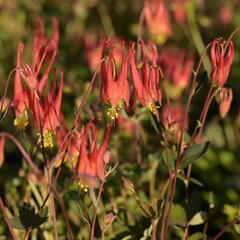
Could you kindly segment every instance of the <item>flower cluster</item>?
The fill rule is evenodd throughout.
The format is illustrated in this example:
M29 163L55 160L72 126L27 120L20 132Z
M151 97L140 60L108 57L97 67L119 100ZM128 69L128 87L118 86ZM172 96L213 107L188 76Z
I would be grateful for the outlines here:
M16 66L16 72L14 82L14 89L13 104L16 117L13 124L20 130L24 130L29 123L29 113L31 113L40 136L39 143L45 147L53 147L53 141L52 136L59 124L61 102L62 98L63 80L63 72L61 72L59 87L58 92L56 90L56 74L54 74L54 82L53 87L50 91L48 81L49 75L58 51L58 38L59 40L58 24L57 20L53 17L53 33L50 40L47 39L45 34L42 20L37 24L34 33L32 64L24 63L22 58L24 47L24 43L19 43ZM46 89L46 94L44 94L44 86Z

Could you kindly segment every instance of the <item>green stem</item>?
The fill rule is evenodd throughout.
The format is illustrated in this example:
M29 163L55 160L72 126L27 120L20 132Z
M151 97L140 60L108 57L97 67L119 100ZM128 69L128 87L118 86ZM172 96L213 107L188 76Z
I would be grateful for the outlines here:
M200 55L201 55L205 48L198 26L196 20L197 19L196 14L195 4L193 0L187 4L187 15L189 26L190 31L195 45L199 54ZM207 53L203 59L203 65L206 70L208 74L208 76L210 76L211 66L211 64L208 56Z
M109 13L108 15L108 11L107 8L103 2L104 1L99 1L99 3L97 7L98 12L103 26L106 33L108 37L112 38L116 36L115 32Z

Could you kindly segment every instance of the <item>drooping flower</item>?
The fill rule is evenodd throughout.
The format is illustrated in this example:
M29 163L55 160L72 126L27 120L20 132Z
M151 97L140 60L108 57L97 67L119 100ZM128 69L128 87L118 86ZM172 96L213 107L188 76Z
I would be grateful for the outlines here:
M38 66L39 64L41 65L40 61L45 61L52 56L54 52L58 52L59 36L59 26L57 18L53 17L52 20L53 31L52 36L48 39L45 32L45 26L44 21L42 18L38 19L34 29L33 45L32 56L33 66ZM41 57L45 54L44 58Z
M227 27L228 26L233 22L233 11L232 6L225 4L224 5L220 7L219 14L219 18L222 24Z
M102 57L102 53L105 41L106 41L106 38L101 35L100 35L98 39L94 39L95 35L85 32L83 36L83 40L84 48L86 53L87 61L89 67L92 72L95 72L99 63L100 63Z
M231 40L227 41L223 41L223 43L221 43L222 38L216 38L213 42L211 49L211 62L212 66L211 77L212 82L214 85L222 87L226 82L228 78L229 73L234 57L234 48L233 44Z
M144 3L144 7L146 23L149 33L153 40L160 44L164 43L167 39L169 37L172 35L171 25L170 25L168 8L167 7L165 0L145 0Z
M16 65L16 72L14 82L14 91L13 102L15 114L16 117L14 121L14 125L20 130L24 130L25 128L28 124L28 120L27 109L29 104L28 101L27 92L28 90L23 88L22 84L21 73L21 68L20 70L21 64L22 54L24 46L23 43L20 42L18 46L17 60Z
M20 130L24 130L28 123L28 114L27 110L29 109L34 112L34 108L38 107L38 112L41 112L42 110L41 104L39 104L39 94L41 94L42 90L48 79L49 74L57 54L59 37L58 22L56 18L52 19L54 29L53 34L50 40L48 40L45 34L44 23L41 19L35 28L33 45L32 52L32 64L22 63L22 57L24 46L24 44L20 42L18 48L15 79L14 80L14 92L13 101L14 109L16 117L14 121L14 125ZM47 59L51 58L48 64L44 69L43 73L43 66ZM35 112L38 116L40 113Z
M83 42L86 55L87 61L89 67L92 72L96 72L98 64L101 62L103 55L104 48L106 48L105 43L107 39L104 34L100 32L96 35L89 32L85 32L83 35ZM112 50L113 57L117 68L122 65L122 49L118 47L114 47ZM112 39L111 42L115 44L116 43L117 44L122 40L118 39Z
M117 74L115 61L114 54L114 46L111 41L106 41L103 51L103 58L105 50L109 47L109 56L106 60L102 62L101 67L101 100L103 104L109 103L111 105L108 111L108 114L111 120L114 120L118 115L118 111L122 108L124 102L128 107L130 96L129 87L127 77L127 66L128 62L129 54L125 55L124 52L124 41L121 45L122 57L122 65L119 74Z
M227 114L229 112L233 97L233 92L231 88L222 88L220 94L220 100L219 109L220 115L223 119Z
M182 24L186 21L186 9L188 1L189 0L172 0L173 13L176 20L178 22Z
M56 129L56 137L58 149L59 149L57 154L54 160L54 167L59 167L62 162L66 162L69 158L70 162L69 166L73 168L72 163L76 163L79 155L79 151L82 137L84 128L82 128L79 130L74 130L70 131L64 122L63 115L61 118L61 127Z
M155 45L149 42L149 44L151 55L151 60L150 63L146 55L145 47L143 41L141 41L142 53L142 62L138 65L140 69L139 70L135 61L134 54L133 55L134 50L134 46L133 42L130 46L131 51L130 60L131 73L134 87L137 97L140 102L147 107L154 113L156 113L156 109L155 102L161 105L162 94L160 87L160 72L159 68L157 64L157 50Z
M56 77L54 80L53 88L47 92L44 103L40 100L42 99L37 99L34 95L32 101L34 102L32 110L35 119L39 130L42 130L42 137L39 133L40 138L39 139L39 143L43 142L43 146L46 147L53 147L53 136L56 132L57 127L61 126L60 125L61 107L62 97L63 83L64 75L63 71L61 71L60 78L60 82L59 86L58 93L56 93Z
M167 81L164 83L167 84L166 90L169 97L174 98L178 97L182 94L183 90L187 88L190 82L192 71L192 70L194 63L194 58L193 54L186 51L182 49L178 49L173 51L167 50L163 50L160 55L159 58L159 64L164 73Z
M105 181L105 160L106 162L105 155L107 148L109 138L110 134L111 125L109 123L107 126L106 131L103 142L100 147L97 147L97 143L99 134L99 129L93 124L91 120L87 125L81 140L80 152L77 164L75 169L76 173L80 180L80 187L85 188L85 186L96 186L98 178L102 181ZM91 142L89 141L91 138Z

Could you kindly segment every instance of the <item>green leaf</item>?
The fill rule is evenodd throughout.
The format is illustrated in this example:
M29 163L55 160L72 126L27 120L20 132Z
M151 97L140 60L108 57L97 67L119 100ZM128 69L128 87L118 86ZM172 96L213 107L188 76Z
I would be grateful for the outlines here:
M174 225L178 225L184 227L187 225L187 216L185 210L181 205L177 204L173 204L171 209L170 218L170 223Z
M150 114L150 121L153 127L158 134L160 133L159 129L158 128L155 120L151 113Z
M194 178L190 177L189 180L191 182L195 184L196 185L201 186L199 187L204 187L203 183L202 183L198 180Z
M141 210L142 215L147 218L153 219L157 219L161 216L162 210L162 200L156 198L152 199L150 203L148 203L144 201L138 197L136 197L137 202Z
M26 231L29 229L33 229L38 227L46 221L47 221L48 208L44 208L41 213L35 213L35 208L32 206L26 203L22 203L24 204L19 208L19 216L16 216L10 219L11 223L13 227L19 230Z
M208 236L205 234L200 232L196 232L198 233L195 233L188 238L188 240L202 240L206 238Z
M205 222L206 218L206 213L202 211L198 212L192 217L193 218L189 221L188 225L192 226L199 225Z
M210 143L209 140L208 142L197 144L194 145L188 148L184 154L182 159L181 168L185 168L190 164L194 163L197 159L201 158L207 151L209 147Z
M177 178L181 180L185 183L188 181L192 183L201 187L205 186L201 183L201 182L196 179L191 177L189 178L186 177L180 174L179 175L178 173Z
M19 217L20 216L16 216L12 218L10 218L10 221L13 228L18 229L16 230L26 231L26 229L22 223Z
M151 238L152 229L152 225L150 225L150 227L144 230L143 237L140 238L140 240L150 240Z
M162 155L163 160L165 165L166 165L167 169L169 167L172 169L176 168L175 167L175 158L174 154L172 150L168 148L167 148L163 150Z
M240 234L240 224L235 224L234 226L234 230L239 234Z

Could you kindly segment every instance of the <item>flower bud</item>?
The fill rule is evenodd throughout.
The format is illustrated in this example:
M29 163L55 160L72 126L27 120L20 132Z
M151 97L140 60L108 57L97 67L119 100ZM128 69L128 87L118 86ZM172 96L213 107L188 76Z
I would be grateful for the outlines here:
M212 82L214 85L221 86L221 87L226 83L229 73L234 57L234 48L233 44L231 40L225 41L221 43L220 44L221 38L216 38L213 42L211 50L211 61L212 67L211 76Z
M231 88L223 88L220 93L220 102L219 109L220 115L223 119L226 116L230 109L231 104L233 97L233 93Z

